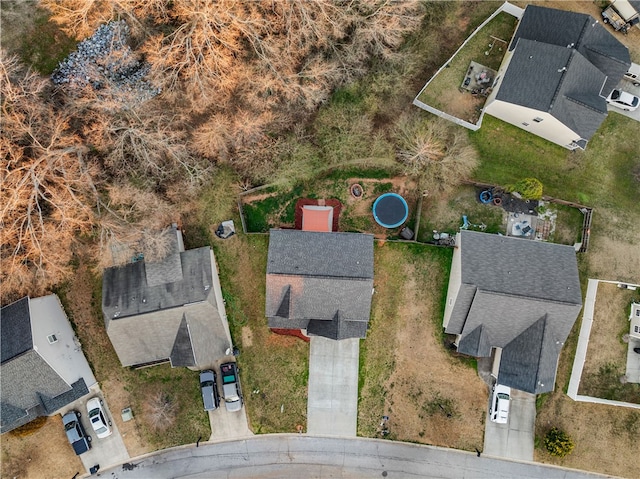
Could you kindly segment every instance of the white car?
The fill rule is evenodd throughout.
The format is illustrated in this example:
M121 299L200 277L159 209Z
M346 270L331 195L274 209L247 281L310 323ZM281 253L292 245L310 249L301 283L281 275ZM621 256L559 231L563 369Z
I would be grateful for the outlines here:
M102 406L102 400L97 397L94 397L87 402L88 417L92 427L98 438L105 438L112 434L111 425L111 421L107 419L107 417Z
M635 111L640 104L640 98L627 92L618 89L614 89L606 100L611 105L622 109L626 111Z
M496 384L493 389L493 394L490 409L490 419L494 422L504 424L508 422L508 418L510 402L511 391L509 387L502 385Z

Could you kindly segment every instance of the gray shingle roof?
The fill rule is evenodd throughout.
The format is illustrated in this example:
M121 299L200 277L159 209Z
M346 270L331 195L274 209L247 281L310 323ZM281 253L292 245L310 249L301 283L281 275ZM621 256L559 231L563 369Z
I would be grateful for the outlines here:
M171 365L174 367L190 367L195 366L195 361L188 325L185 314L183 315L171 352L170 357Z
M29 305L29 297L24 298L3 308L0 313L2 334L2 362L0 378L1 428L2 433L9 431L27 423L40 416L51 414L89 392L84 379L80 379L69 386L63 378L41 355L42 351L36 351L33 344L31 309Z
M481 290L544 300L564 302L572 304L582 304L582 300L575 251L572 246L529 240L470 231L461 231L462 282L473 285Z
M29 299L26 297L17 301L2 308L0 312L0 329L1 345L0 349L1 359L1 364L31 349L33 346L29 306Z
M607 96L620 80L630 64L630 57L628 49L620 42L599 22L589 15L585 14L554 9L532 5L528 5L515 33L509 48L511 51L515 48L519 39L526 39L558 46L564 48L574 48L609 77L603 91L603 96Z
M588 139L595 133L607 115L606 100L599 94L607 77L576 50L524 39L520 39L496 96L497 99L541 111L548 112L583 138Z
M326 337L331 339L338 340L353 338L365 338L368 326L368 321L353 321L343 318L338 310L333 319L329 321L323 320L310 320L307 329L307 334L312 335Z
M307 329L309 333L332 338L365 337L370 313L373 282L373 236L353 233L321 233L292 230L271 230L267 268L266 301L266 315L269 319L269 328Z
M146 270L147 266L144 261L128 264L124 266L104 269L103 280L103 288L102 307L106 321L180 306L205 300L208 295L213 284L211 259L209 246L186 251L179 254L180 260L182 280L175 281L175 275L171 275L167 278L167 282L150 285L147 280Z
M446 332L459 335L458 352L478 357L488 357L496 346L503 349L499 375L499 383L536 394L553 390L559 352L581 309L582 303L575 250L568 246L462 230L460 237L461 271L461 282Z
M373 236L366 234L335 232L331 233L302 231L298 230L279 230L271 229L267 265L267 274L287 274L291 275L337 277L369 279L373 279Z

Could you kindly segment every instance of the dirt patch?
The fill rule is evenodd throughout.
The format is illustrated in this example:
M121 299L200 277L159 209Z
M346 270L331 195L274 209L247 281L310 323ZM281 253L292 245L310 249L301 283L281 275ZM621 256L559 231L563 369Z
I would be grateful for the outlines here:
M242 346L245 347L251 347L253 344L253 334L251 328L247 326L243 326L241 330Z
M18 437L9 432L2 436L2 458L1 477L9 479L16 478L42 479L72 477L77 471L82 475L85 471L84 467L78 456L76 456L66 437L60 414L47 419L44 425L32 434L25 437Z
M428 319L428 314L437 312L437 308L420 300L425 290L412 276L416 272L408 269L407 274L409 278L404 284L402 305L397 313L405 325L396 332L395 368L386 385L388 392L386 406L390 417L389 426L398 439L469 450L482 447L483 435L484 407L488 398L488 390L475 371L453 359L444 348L432 320Z
M360 397L358 428L359 435L380 437L380 419L383 415L390 416L386 424L389 429L388 438L469 450L482 449L484 429L485 408L488 398L488 388L478 376L476 370L448 353L442 342L440 301L446 279L445 267L450 261L450 255L442 249L426 247L417 252L397 243L387 243L376 248L376 267L375 290L370 332L363 344L361 353L363 384Z

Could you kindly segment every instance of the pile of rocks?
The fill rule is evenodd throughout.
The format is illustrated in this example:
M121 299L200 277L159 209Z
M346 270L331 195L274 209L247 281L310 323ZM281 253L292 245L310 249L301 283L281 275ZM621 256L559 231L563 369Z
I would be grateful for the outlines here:
M91 88L100 96L116 97L123 96L129 101L144 101L160 93L160 89L154 87L145 78L149 71L149 65L140 61L127 44L129 36L129 28L124 20L120 20L101 25L92 36L79 43L76 52L71 53L58 67L52 74L52 81L56 84L64 87L75 93L79 93L87 88Z

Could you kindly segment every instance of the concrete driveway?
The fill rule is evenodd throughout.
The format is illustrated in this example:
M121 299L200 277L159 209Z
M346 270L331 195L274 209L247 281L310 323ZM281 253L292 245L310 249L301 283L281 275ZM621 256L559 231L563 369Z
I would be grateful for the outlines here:
M97 387L90 388L91 394L81 399L76 401L63 411L62 415L69 410L74 409L81 413L81 422L87 434L92 437L91 445L91 449L79 456L88 473L92 467L98 464L102 470L111 465L127 461L130 457L111 413L100 389ZM103 399L103 406L107 419L111 421L112 434L105 438L99 439L93 430L87 416L86 402L93 397L98 397Z
M518 460L533 461L535 424L536 412L535 395L518 390L512 389L508 424L498 424L490 421L488 414L488 404L485 432L484 449L483 453L489 456Z
M614 112L633 119L640 122L640 107L634 111L625 111L619 108L613 106L607 105L607 109L609 113ZM623 79L616 87L623 90L636 96L640 97L640 86L636 87L628 80Z
M313 336L310 342L307 420L307 433L317 435L356 436L357 418L358 384L359 350L359 339L333 340L321 337Z
M225 407L223 398L221 400L220 407L213 411L208 411L210 424L212 433L208 441L223 441L244 438L253 435L249 428L244 406L240 411L232 412L228 412Z

